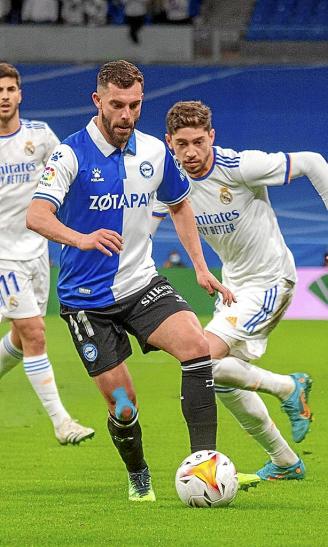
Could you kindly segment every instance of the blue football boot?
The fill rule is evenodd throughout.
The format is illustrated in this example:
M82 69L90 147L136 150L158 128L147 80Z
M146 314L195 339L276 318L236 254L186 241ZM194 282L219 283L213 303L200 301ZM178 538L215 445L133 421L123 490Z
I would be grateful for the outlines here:
M300 458L294 465L287 467L282 467L275 464L270 461L265 464L264 467L257 471L257 475L263 480L297 480L304 479L305 475L305 466L303 461Z
M309 395L312 384L312 380L308 374L304 373L295 373L290 375L295 384L295 389L288 399L281 403L282 410L287 413L291 423L293 440L297 443L302 442L309 430L312 418L312 414L308 404Z

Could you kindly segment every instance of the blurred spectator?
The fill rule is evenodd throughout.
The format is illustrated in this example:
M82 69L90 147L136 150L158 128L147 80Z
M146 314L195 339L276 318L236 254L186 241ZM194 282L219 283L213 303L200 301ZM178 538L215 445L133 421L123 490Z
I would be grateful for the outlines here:
M11 1L9 0L0 0L0 22L6 22L11 9Z
M166 16L166 22L170 24L192 24L192 18L190 15L190 0L163 0L163 5Z
M328 251L326 251L324 255L323 265L326 267L328 267Z
M61 15L62 22L65 24L74 25L83 25L85 21L84 12L84 0L66 0L62 2Z
M108 9L107 0L65 0L62 2L61 13L61 19L64 24L75 25L83 25L85 24L98 26L107 24L107 11Z
M187 266L183 263L180 253L176 250L172 250L169 254L167 260L164 262L163 267L166 268L171 268L175 267L184 268Z
M107 24L107 14L108 6L107 0L84 0L84 4L86 23L90 25L99 26Z
M135 44L139 44L140 40L139 37L139 33L145 22L145 18L148 12L149 4L149 0L121 0L125 10L125 21L129 28L129 37Z
M13 24L17 24L22 22L22 18L21 16L23 1L25 0L11 0L11 10L10 15L9 22Z
M54 23L58 21L58 15L59 7L58 0L24 0L22 6L22 22L41 23Z
M104 25L108 22L114 24L121 24L126 23L129 27L129 37L135 44L139 44L139 34L145 22L177 24L189 24L193 22L193 18L199 13L202 0L0 0L0 22L17 24L22 22L43 23L62 23L70 25L93 25L97 26Z
M120 25L125 23L125 16L124 7L121 1L122 0L108 0L108 22L111 24L116 24Z
M163 3L163 0L152 0L151 5L152 22L155 23L166 23L166 15Z

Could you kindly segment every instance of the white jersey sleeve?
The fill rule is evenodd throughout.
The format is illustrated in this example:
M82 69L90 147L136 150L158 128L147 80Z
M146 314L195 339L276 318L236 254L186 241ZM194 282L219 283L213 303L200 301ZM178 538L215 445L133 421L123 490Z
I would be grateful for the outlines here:
M292 179L302 176L307 176L323 201L328 210L328 164L321 154L306 151L304 152L290 153L292 169Z
M168 213L169 213L169 209L168 205L160 201L155 197L154 199L153 210L153 216L155 216L165 218Z
M290 157L289 155L281 152L275 153L267 153L256 150L247 150L240 153L240 157L239 172L241 177L240 182L243 182L250 188L261 186L277 186L289 183L291 174L290 170L291 166Z
M59 144L54 150L50 157L42 174L36 191L32 199L44 199L49 201L55 205L57 209L59 209L70 186L75 178L78 171L78 162L75 154L71 148L65 144Z
M58 138L55 134L46 123L45 126L46 135L45 146L44 165L46 165L47 161L51 155L54 149L60 142Z

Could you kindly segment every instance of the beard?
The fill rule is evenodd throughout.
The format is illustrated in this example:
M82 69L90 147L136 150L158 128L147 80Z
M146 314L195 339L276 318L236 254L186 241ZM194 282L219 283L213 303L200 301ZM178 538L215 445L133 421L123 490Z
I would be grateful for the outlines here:
M117 148L120 148L127 143L135 128L138 118L131 124L125 124L121 123L121 124L112 125L110 121L106 118L101 111L101 117L102 123L106 131L109 140L111 144ZM116 128L123 128L127 130L125 134L121 134L116 131Z
M8 124L15 116L17 112L18 108L18 106L17 106L11 111L6 112L8 113L2 113L0 109L0 121L3 123Z
M187 172L189 174L195 178L198 178L203 176L208 172L207 165L211 156L211 152L209 152L207 156L204 159L204 160L198 163L193 164L183 163L182 165L183 167Z

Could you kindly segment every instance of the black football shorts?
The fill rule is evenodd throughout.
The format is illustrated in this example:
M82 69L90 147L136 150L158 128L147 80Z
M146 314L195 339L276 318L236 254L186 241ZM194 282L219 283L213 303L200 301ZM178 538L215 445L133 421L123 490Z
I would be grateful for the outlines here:
M112 369L131 355L132 351L127 333L134 335L144 353L158 349L146 343L149 337L166 318L182 310L192 311L188 303L178 294L165 277L155 276L149 285L136 293L106 308L86 309L82 310L61 305L60 315L67 323L76 348L90 376L96 376L107 370Z

